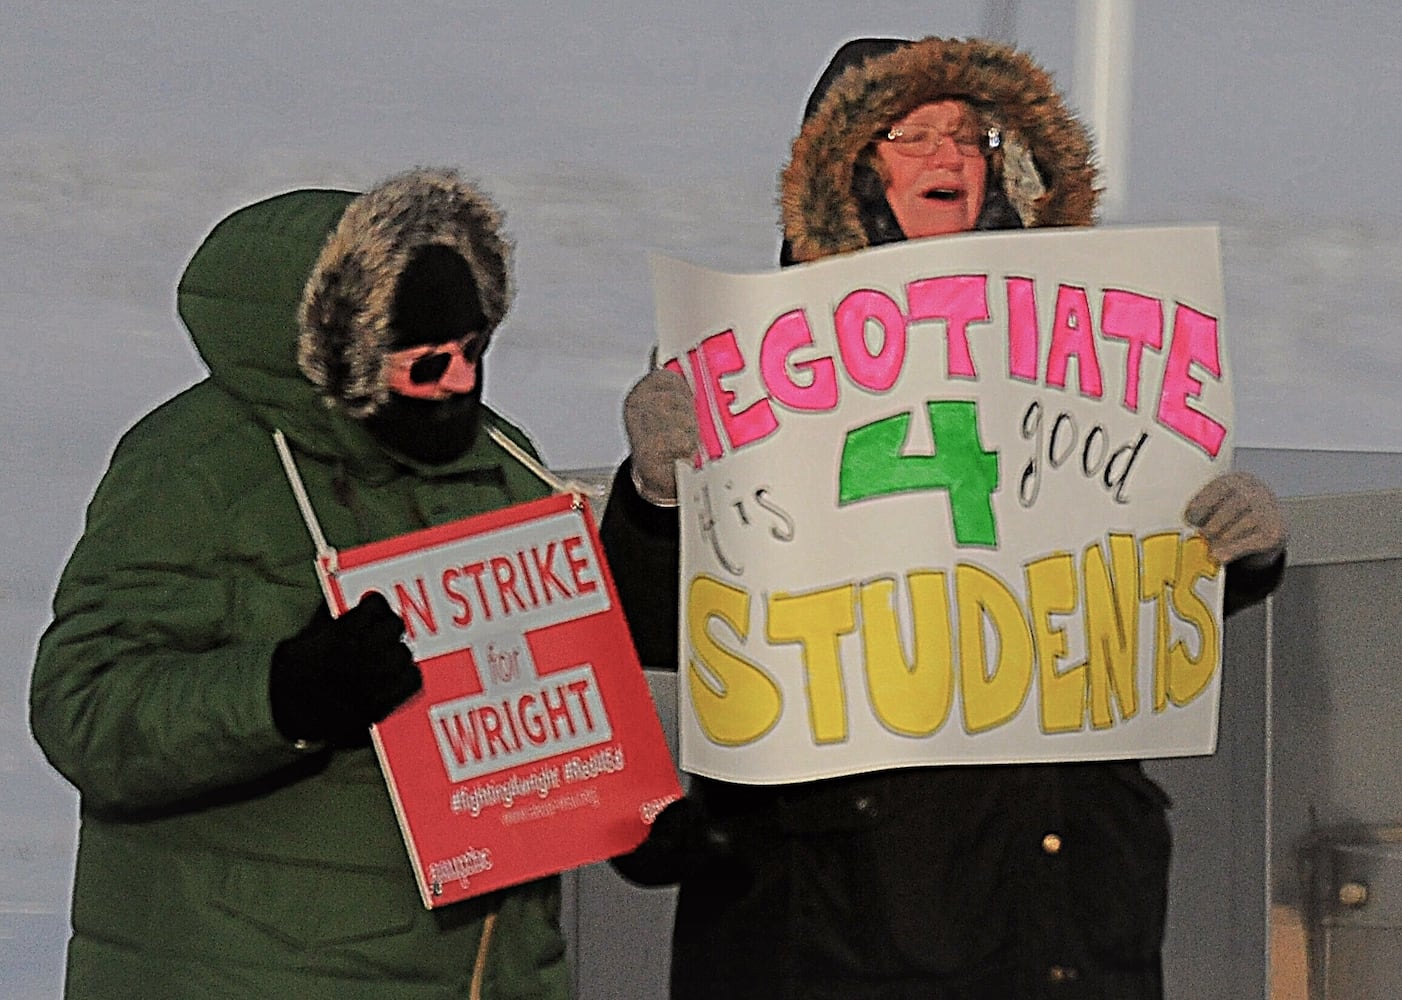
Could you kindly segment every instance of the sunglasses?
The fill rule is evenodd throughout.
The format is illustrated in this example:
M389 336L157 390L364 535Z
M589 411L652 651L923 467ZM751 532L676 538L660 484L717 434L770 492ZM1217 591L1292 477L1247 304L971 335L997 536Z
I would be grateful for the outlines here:
M476 332L459 340L437 345L427 345L390 352L387 356L389 371L388 385L392 390L403 395L424 398L438 398L458 392L470 391L475 382L475 368L486 346L486 337ZM464 372L454 365L460 358ZM444 384L451 374L451 384Z

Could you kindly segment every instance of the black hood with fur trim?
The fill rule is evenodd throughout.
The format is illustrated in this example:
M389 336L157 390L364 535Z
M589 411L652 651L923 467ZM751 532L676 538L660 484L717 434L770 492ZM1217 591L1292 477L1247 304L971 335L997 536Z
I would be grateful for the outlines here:
M375 414L389 398L383 362L393 340L394 295L401 275L414 252L426 246L446 246L456 251L466 262L476 283L477 295L489 338L508 310L514 293L511 272L512 245L502 231L502 216L494 202L451 170L418 169L394 177L351 200L318 256L305 287L299 312L298 362L302 371L323 393L330 404L359 420Z
M835 55L808 102L803 125L779 181L785 262L805 262L902 237L883 235L895 222L885 210L864 191L862 156L878 134L922 104L946 98L965 99L1001 130L1002 145L990 155L990 199L999 201L1007 220L981 219L979 229L1093 225L1098 192L1089 137L1053 85L1050 75L1024 53L995 42L928 37L920 40L862 39L847 43Z

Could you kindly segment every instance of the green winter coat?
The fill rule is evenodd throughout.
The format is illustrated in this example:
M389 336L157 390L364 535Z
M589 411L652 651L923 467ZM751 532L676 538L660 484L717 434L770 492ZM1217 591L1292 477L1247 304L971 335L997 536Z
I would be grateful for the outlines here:
M179 310L211 375L145 417L121 440L88 511L86 528L59 582L52 624L41 640L31 690L32 730L49 759L81 792L81 820L66 993L69 1000L265 1000L383 1000L563 998L568 994L557 879L551 878L431 912L422 904L373 750L298 750L275 730L269 707L269 663L275 645L302 629L322 598L313 570L314 549L273 443L273 428L285 432L328 542L345 548L542 496L543 484L483 434L465 457L442 467L417 467L392 459L342 407L332 407L297 366L299 301L320 252L354 195L313 189L284 195L244 208L219 225L193 258L180 284ZM483 413L521 444L520 432Z

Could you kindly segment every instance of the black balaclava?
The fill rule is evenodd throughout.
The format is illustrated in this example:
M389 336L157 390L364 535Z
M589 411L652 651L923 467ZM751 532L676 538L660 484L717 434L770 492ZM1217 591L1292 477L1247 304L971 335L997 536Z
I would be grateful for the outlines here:
M452 247L434 244L415 250L396 282L390 325L392 336L390 349L395 351L428 344L433 345L459 340L475 332L486 337L489 324L481 306L477 284L466 260ZM478 427L484 374L484 359L478 358L476 383L471 391L442 400L410 398L391 392L387 401L363 421L368 430L386 449L425 464L444 464L464 455L471 447Z

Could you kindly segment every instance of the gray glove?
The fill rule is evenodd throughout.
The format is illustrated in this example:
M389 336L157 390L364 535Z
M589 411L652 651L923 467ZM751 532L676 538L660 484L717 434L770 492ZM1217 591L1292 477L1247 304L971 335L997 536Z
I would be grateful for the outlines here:
M1222 565L1245 556L1263 564L1271 562L1285 549L1287 531L1282 511L1272 490L1260 479L1246 472L1230 472L1217 477L1202 487L1190 501L1183 515L1187 523L1198 528L1208 543L1212 556Z
M679 459L690 459L697 451L699 442L696 416L691 392L685 379L678 373L666 368L650 371L631 388L624 401L623 418L632 456L632 475L634 484L642 498L658 506L670 506L676 504L677 492L674 462Z

